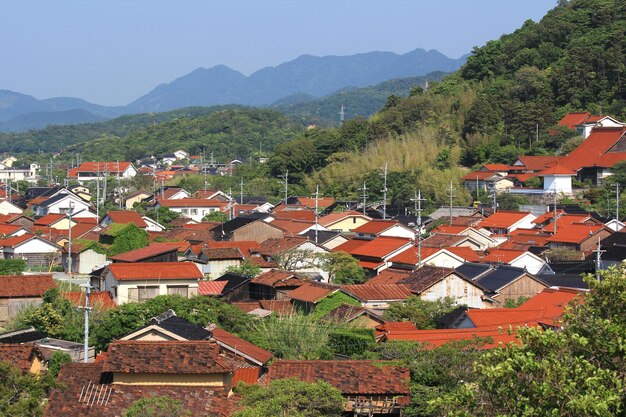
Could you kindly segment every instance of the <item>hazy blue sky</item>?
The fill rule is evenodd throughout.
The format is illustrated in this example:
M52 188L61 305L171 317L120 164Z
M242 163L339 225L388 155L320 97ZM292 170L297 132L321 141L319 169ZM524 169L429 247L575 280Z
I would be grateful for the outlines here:
M436 49L453 58L471 51L472 47L516 29L527 19L538 20L556 4L556 0L378 0L59 0L7 0L0 3L0 89L8 89L44 98L63 95L78 97L101 104L126 104L163 82L168 82L197 68L223 64L247 74L266 66L274 66L303 54L321 55L345 55L376 50L403 53L416 48Z

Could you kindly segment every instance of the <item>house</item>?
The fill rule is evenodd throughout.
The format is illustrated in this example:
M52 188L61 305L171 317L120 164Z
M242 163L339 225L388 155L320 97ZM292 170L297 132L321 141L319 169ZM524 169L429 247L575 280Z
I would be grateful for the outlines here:
M394 220L372 220L352 230L356 235L357 238L364 239L373 239L377 237L390 237L408 239L414 239L416 231Z
M600 269L607 269L612 266L619 267L626 258L626 232L620 232L616 232L608 236L601 240L601 250L603 250L601 260ZM587 256L587 259L591 259L595 260L596 256L596 253L592 253Z
M493 191L499 192L514 187L515 184L512 178L508 177L508 168L504 173L482 170L471 172L462 177L464 186L469 192L474 194L479 190L486 193Z
M140 262L138 263L115 263L108 266L103 274L103 282L95 283L94 287L111 292L117 304L149 300L159 295L176 294L188 297L198 294L198 281L204 277L201 272L193 263L181 262L154 262L148 263Z
M59 262L61 247L39 236L27 233L23 235L0 239L0 247L2 251L2 259L23 259L29 268L36 267L42 267L49 268L50 266Z
M8 167L0 170L0 181L26 181L30 183L36 183L39 178L39 173L40 167L38 163L32 163L26 166L16 167Z
M209 273L212 279L222 276L230 267L238 267L244 261L245 257L244 255L238 247L203 247L196 255L195 257L187 256L187 259L197 264L198 266L205 275Z
M321 267L322 261L321 257L330 251L302 237L268 238L260 244L260 251L265 260L277 263L281 268L299 273L324 282L328 282L329 277L328 272Z
M104 216L100 222L100 226L104 227L108 227L112 224L127 224L131 223L136 225L139 229L147 229L148 226L140 214L135 211L121 211L111 210Z
M96 217L96 215L91 213L92 205L74 194L66 190L60 190L52 196L40 202L33 206L33 211L36 217L42 217L48 214L68 214L71 209L72 216L77 218L90 217Z
M400 416L405 405L408 405L410 396L410 377L408 368L383 362L360 360L312 360L308 361L294 360L278 360L271 364L267 377L269 381L288 378L296 378L305 382L311 382L324 381L337 388L346 399L345 412L357 415L374 411L374 415Z
M0 344L0 362L8 362L24 374L30 373L35 375L42 373L46 368L46 362L44 357L39 348L31 344Z
M491 233L485 229L476 229L472 227L464 226L444 225L440 225L431 231L432 234L437 234L441 233L446 234L453 234L471 237L474 241L479 243L479 249L482 250L493 247L498 246L499 242L495 239L491 237ZM458 246L468 246L467 244L455 245Z
M250 297L259 300L284 300L288 299L287 294L307 282L307 280L290 271L272 269L269 271L258 275L250 280Z
M532 221L537 217L528 212L507 211L501 210L484 219L484 220L479 223L479 226L495 234L506 235L519 228L524 229L529 229L533 228Z
M508 249L495 248L488 251L489 252L482 256L479 255L477 261L475 262L495 264L507 264L519 268L524 268L531 274L536 275L545 272L546 268L550 269L546 261L538 256L529 251Z
M91 291L89 297L89 306L98 311L105 311L113 309L117 307L116 303L111 296L110 292L104 291ZM76 306L80 308L85 306L85 291L67 291L62 293L62 296Z
M344 303L334 309L321 319L328 322L343 324L348 324L356 327L365 328L375 328L386 322L382 315L379 314L370 309L360 306L356 306Z
M51 275L40 275L0 275L0 326L4 326L10 321L23 309L29 306L37 306L41 304L43 295L47 290L57 287Z
M238 217L214 227L211 231L214 240L219 241L254 241L260 243L268 239L279 239L285 237L285 231L282 229L264 221L253 218Z
M135 352L124 351L122 357L116 348L115 364L110 365L106 362L84 364L78 363L64 365L58 377L63 384L52 390L43 417L97 416L102 417L114 417L123 415L128 408L140 399L155 397L165 397L178 402L183 410L188 410L190 417L216 416L225 417L233 412L235 403L229 399L230 386L223 386L224 382L232 382L235 371L228 370L225 361L216 359L218 353L205 353L191 347L180 345L170 348L157 344L137 347ZM133 360L137 360L138 364L136 369L123 367ZM149 366L145 365L147 361L155 357L162 359ZM194 383L176 383L177 379ZM201 365L196 364L201 360L207 360ZM91 387L88 393L84 392L87 386ZM168 342L184 344L192 342ZM120 372L111 373L110 368ZM190 362L186 361L190 358L194 359Z
M74 185L67 187L67 189L79 197L86 201L90 201L92 198L91 192L90 192L89 188L84 186L80 184L76 184L78 185Z
M84 162L79 166L68 171L68 178L76 180L80 183L87 181L93 181L106 176L112 176L118 178L128 179L134 177L138 172L131 162L108 162L102 161L104 162Z
M619 127L624 125L624 124L609 116L603 115L593 115L587 112L568 112L558 123L558 125L574 130L581 136L586 139L591 133L593 128L602 127Z
M136 204L140 203L144 200L149 198L153 194L143 191L137 191L130 194L125 197L125 201L124 203L126 210L133 210Z
M473 236L468 235L441 233L436 233L421 241L421 243L423 248L439 248L466 247L475 250L479 250L484 246L483 239L477 241Z
M159 199L155 208L164 207L176 212L180 213L182 217L188 218L200 222L208 214L215 212L226 212L228 204L219 201L213 200L190 198L180 198L178 199Z
M294 308L301 311L306 314L310 313L314 310L316 305L326 297L340 290L341 289L337 286L310 281L290 291L285 296L293 301Z
M146 247L137 249L114 256L110 256L110 260L114 263L131 263L146 262L150 263L163 262L178 262L178 251L179 243L175 243L164 242L162 243L153 243Z
M147 226L145 230L149 232L162 232L167 228L156 221L147 216L142 216L143 221L144 221Z
M81 241L71 243L71 252L72 266L71 270L75 273L87 275L96 269L103 267L107 262L106 250L96 242L87 240L79 240ZM62 253L62 264L64 271L69 271L69 245L64 247Z
M22 214L23 210L19 207L14 204L10 201L3 199L4 200L0 200L0 214L3 215L11 215Z
M318 230L317 232L314 230L309 230L305 233L301 234L302 237L305 237L314 242L320 245L328 250L331 250L344 243L349 239L343 235L339 232L335 231L328 231Z
M189 153L183 150L178 150L174 152L174 156L178 159L177 160L189 159Z
M66 213L50 213L36 220L33 225L38 226L60 230L67 230L75 226L78 222L76 218L70 220Z
M558 164L558 162L550 167L538 173L537 176L542 177L543 181L543 187L544 193L555 193L572 194L572 178L577 176L577 172Z
M345 244L337 247L334 251L344 250L359 260L359 264L365 269L367 274L371 276L376 275L386 268L390 259L403 252L409 250L413 247L413 242L407 239L391 237L378 237L372 240L366 240L361 244L354 248L350 248Z
M602 225L571 224L559 227L557 219L557 233L546 239L549 243L550 249L562 248L569 249L578 252L586 255L596 248L598 242L612 234L612 232Z
M319 224L332 231L343 232L350 232L359 227L372 220L372 218L356 211L348 210L342 212L332 213L319 218Z
M251 280L251 277L241 275L229 272L211 281L200 281L198 293L201 295L219 297L230 303L249 299L250 293L249 285Z

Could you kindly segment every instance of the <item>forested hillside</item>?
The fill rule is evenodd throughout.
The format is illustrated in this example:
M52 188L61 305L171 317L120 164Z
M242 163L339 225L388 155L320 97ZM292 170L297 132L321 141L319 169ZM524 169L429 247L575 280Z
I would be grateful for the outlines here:
M518 30L475 50L462 69L426 91L414 90L408 98L390 97L381 111L368 120L354 120L340 128L308 133L296 141L279 146L270 164L274 175L287 169L307 173L298 180L310 187L321 183L327 193L342 195L347 190L356 199L364 181L369 180L370 198L381 199L380 172L387 161L391 172L388 184L393 201L408 203L416 187L427 190L427 199L437 203L446 201L446 184L452 179L456 202L465 202L470 198L461 190L459 164L467 167L484 162L511 163L520 154L563 154L570 146L571 132L554 132L554 124L568 111L584 110L626 118L626 92L622 83L626 66L626 2L622 0L575 0L562 2L538 23L528 21Z

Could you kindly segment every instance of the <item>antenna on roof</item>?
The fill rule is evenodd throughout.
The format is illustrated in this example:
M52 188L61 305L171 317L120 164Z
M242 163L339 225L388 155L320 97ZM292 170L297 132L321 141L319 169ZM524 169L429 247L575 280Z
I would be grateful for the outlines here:
M240 204L243 204L243 194L244 196L243 189L244 184L243 182L243 178L241 178L240 181Z
M279 178L284 180L284 196L285 194L284 200L285 204L287 204L288 194L288 180L289 170L286 170L285 175L278 175L278 179Z
M620 215L619 217L620 211L619 207L620 203L620 186L619 182L616 182L615 185L616 188L614 192L616 193L616 214L615 218L616 220L615 227L615 231L618 231L619 224L618 224L620 220L619 221Z
M384 180L384 184L382 192L383 192L383 220L386 220L386 215L387 195L387 190L388 192L387 185L387 184L388 163L385 163L384 172L384 176L383 174Z
M315 202L315 242L317 245L318 241L318 207L319 189L319 185L316 185Z
M452 220L453 216L452 212L453 202L454 192L457 189L453 187L453 184L451 180L448 188L446 189L449 193L449 224L452 225Z
M553 213L554 211L553 220L553 234L556 234L557 232L557 192L555 187L554 196L554 202Z
M597 249L592 252L596 252L596 266L595 264L596 272L596 279L599 283L600 279L601 254L607 251L605 250L601 250L601 241L599 235L598 238Z

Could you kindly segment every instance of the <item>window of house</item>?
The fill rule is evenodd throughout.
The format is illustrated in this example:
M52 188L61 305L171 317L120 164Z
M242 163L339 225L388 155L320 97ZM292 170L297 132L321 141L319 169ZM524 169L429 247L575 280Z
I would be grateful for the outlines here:
M170 295L180 295L184 297L188 297L189 295L189 289L187 285L179 285L175 286L167 286L167 294Z
M137 301L145 301L154 298L159 295L159 287L157 286L138 286L137 289Z
M197 209L190 209L190 214L193 215L197 215L198 213L197 214Z
M188 214L188 209L183 209L181 210L182 214Z

